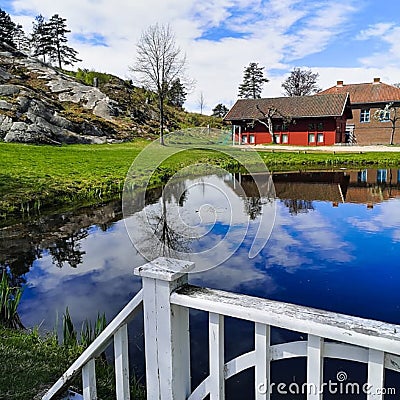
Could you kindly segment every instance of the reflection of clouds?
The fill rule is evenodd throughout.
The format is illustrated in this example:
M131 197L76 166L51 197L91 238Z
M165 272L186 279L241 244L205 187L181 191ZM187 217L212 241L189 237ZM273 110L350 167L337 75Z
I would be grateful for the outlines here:
M27 275L28 286L25 290L19 311L25 326L32 326L43 322L43 328L52 329L56 321L56 312L60 318L68 305L72 318L79 323L85 319L95 319L97 312L105 312L108 320L118 312L140 288L140 280L133 275L133 267L143 264L144 260L138 255L129 240L122 221L114 225L115 229L104 233L99 229L95 230L85 239L80 242L86 253L81 264L76 268L56 268L52 263L51 256L45 256L41 259L35 261L30 271Z
M375 233L390 230L390 234L393 241L398 242L400 241L400 199L393 199L376 205L373 210L368 211L369 215L374 215L368 220L362 219L359 217L352 217L348 218L348 222L353 226L362 231L369 233Z
M265 244L269 237L275 217L275 201L260 205L262 213L257 219L251 220L245 210L243 198L219 176L211 175L205 177L189 179L185 181L169 181L164 191L163 198L157 203L148 205L141 211L126 218L125 222L132 241L141 254L148 259L152 259L158 256L170 256L181 259L200 259L197 264L196 271L203 270L216 266L232 255L245 239L248 228L252 231L253 243L249 253L252 257L258 254ZM187 247L179 246L178 239L187 239ZM184 201L178 206L176 200L183 197ZM243 195L244 191L235 188Z
M350 244L340 239L334 222L329 219L316 210L312 213L306 213L289 216L286 208L281 204L277 204L278 210L276 221L268 247L266 265L267 268L273 265L291 268L305 266L305 265L319 268L324 260L343 263L351 261L354 257L349 252L350 248Z

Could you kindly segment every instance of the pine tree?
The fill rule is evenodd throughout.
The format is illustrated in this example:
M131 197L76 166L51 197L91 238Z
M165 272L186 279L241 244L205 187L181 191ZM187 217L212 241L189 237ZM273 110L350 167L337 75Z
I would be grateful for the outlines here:
M52 42L52 36L47 23L42 15L35 16L35 22L33 22L33 31L31 37L31 46L33 50L33 56L38 57L42 56L44 62L46 62L46 56L51 52Z
M67 46L68 39L66 38L66 34L72 32L67 29L66 19L61 17L57 14L52 16L47 24L47 28L51 34L52 40L51 45L49 49L49 54L51 62L57 62L59 68L61 69L63 65L72 65L77 62L81 61L77 56L78 52L71 47Z
M171 83L170 88L167 95L169 104L170 104L176 107L180 107L181 108L186 100L186 97L187 93L184 86L181 82L179 78L177 78Z
M6 44L15 48L14 35L16 27L15 23L11 20L11 18L6 12L1 9L0 10L0 42L4 42Z
M17 24L14 33L14 42L16 46L17 49L24 52L29 53L31 48L29 39L25 33L22 26L23 25Z
M229 110L226 106L221 103L219 103L212 111L212 116L218 117L221 118L225 117Z
M239 91L238 96L241 98L260 98L262 90L263 84L269 81L268 79L264 77L264 72L263 74L264 67L259 67L258 63L249 63L249 66L245 68L244 73L243 79L243 83L239 85Z

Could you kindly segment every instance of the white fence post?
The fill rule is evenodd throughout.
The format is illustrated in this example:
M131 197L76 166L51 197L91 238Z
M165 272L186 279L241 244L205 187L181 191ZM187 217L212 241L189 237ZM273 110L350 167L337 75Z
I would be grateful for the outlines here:
M141 267L135 269L135 274L142 277L143 285L143 297L145 344L147 400L184 400L190 395L190 369L189 314L188 308L170 304L170 298L171 292L187 283L187 272L195 265L191 262L161 257Z

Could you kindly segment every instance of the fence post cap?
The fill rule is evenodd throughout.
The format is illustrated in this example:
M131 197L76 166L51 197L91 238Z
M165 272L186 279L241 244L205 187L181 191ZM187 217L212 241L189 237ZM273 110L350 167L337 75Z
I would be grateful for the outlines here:
M138 267L134 269L134 274L143 277L151 278L171 282L176 280L183 276L192 270L195 266L194 262L186 261L170 258L160 257L142 266Z

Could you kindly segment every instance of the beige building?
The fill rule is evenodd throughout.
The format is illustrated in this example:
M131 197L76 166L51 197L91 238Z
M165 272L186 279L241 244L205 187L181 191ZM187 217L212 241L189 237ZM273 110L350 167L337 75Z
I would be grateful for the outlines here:
M396 111L399 119L396 123L393 139L393 144L400 144L400 88L381 82L379 78L374 78L373 82L369 83L353 84L346 84L342 81L337 81L337 85L323 91L318 94L349 93L353 118L347 120L346 129L346 142L363 145L380 144L389 144L391 140L392 129L393 125L392 121L395 116ZM376 118L375 114L377 110L383 110L388 103L392 103L396 110L392 110L390 114L381 114L381 118Z

